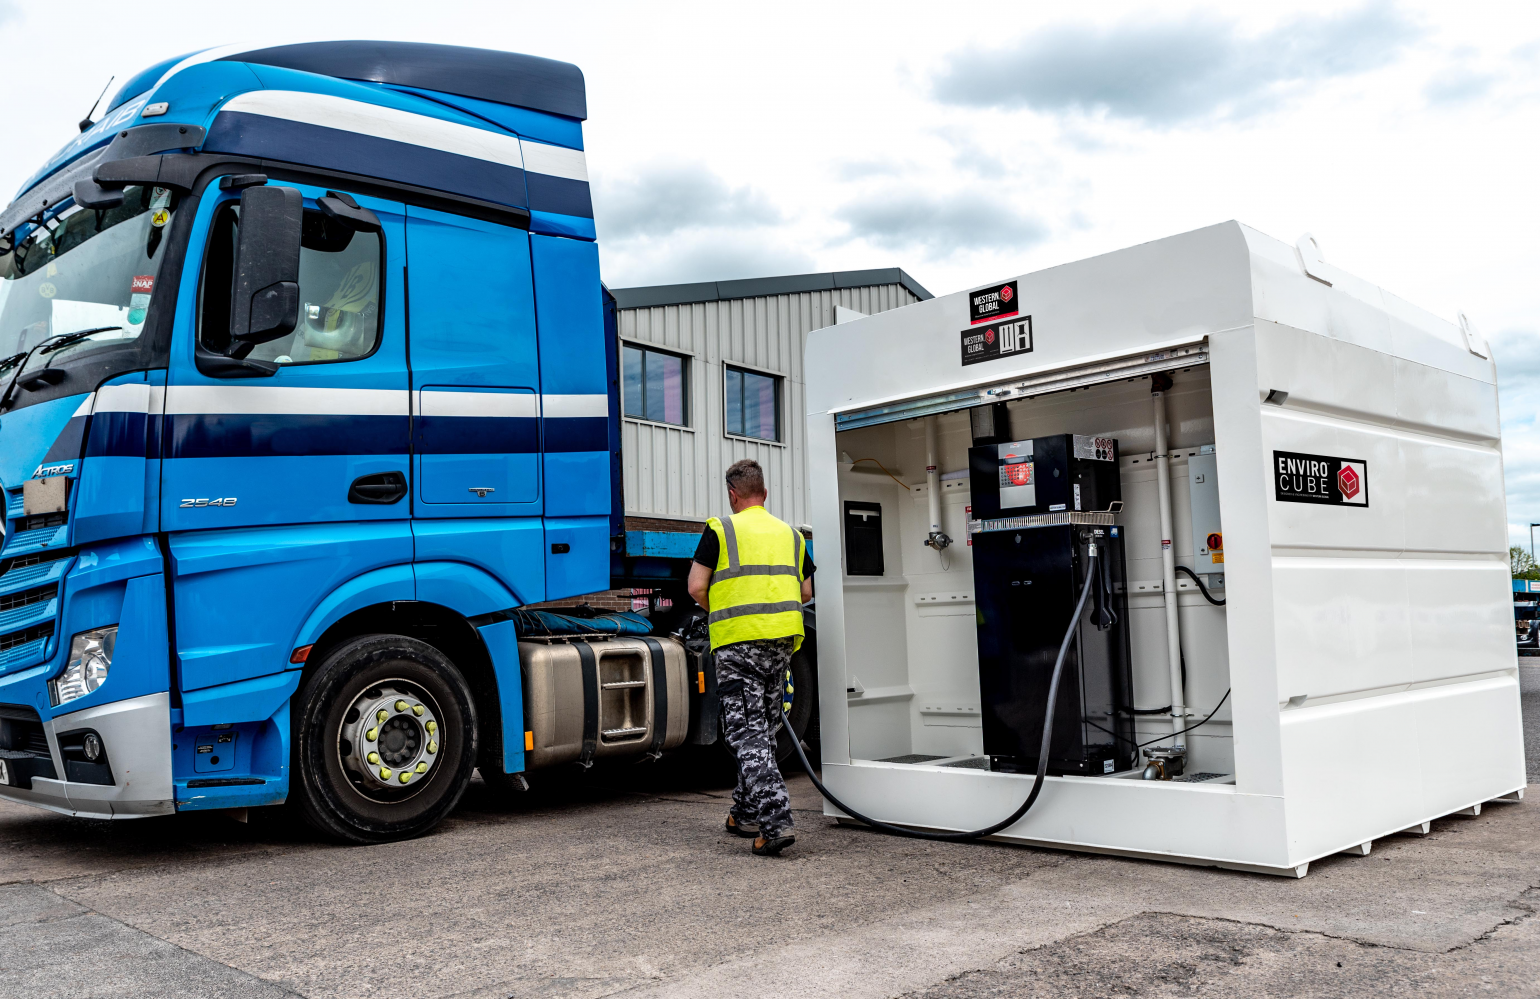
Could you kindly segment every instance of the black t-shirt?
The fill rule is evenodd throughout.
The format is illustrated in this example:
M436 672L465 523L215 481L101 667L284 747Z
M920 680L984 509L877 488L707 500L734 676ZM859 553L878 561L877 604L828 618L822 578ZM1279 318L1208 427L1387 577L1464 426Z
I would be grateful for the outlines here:
M693 558L694 562L714 571L720 557L720 542L715 532L708 526L704 530ZM803 578L811 578L816 570L805 544L802 571Z

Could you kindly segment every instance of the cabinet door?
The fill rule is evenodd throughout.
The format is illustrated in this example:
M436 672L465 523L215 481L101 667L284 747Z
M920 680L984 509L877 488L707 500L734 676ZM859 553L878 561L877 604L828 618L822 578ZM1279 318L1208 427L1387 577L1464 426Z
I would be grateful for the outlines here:
M525 230L409 206L407 221L410 358L415 412L412 441L416 464L415 517L538 516L542 511L539 417L540 387L529 242Z

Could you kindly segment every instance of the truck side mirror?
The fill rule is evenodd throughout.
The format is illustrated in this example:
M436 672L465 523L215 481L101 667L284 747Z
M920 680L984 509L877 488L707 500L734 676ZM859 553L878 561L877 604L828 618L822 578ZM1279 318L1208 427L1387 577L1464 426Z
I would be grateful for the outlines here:
M286 336L296 328L300 303L299 270L304 202L298 189L276 186L252 187L242 191L231 305L231 356L242 357L254 346Z

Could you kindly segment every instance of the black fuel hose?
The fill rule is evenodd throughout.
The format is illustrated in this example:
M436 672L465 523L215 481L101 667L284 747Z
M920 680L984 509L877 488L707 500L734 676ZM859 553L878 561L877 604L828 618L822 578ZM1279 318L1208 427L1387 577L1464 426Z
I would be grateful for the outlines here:
M837 808L856 820L877 829L897 835L911 838L955 842L973 840L994 834L1016 823L1033 807L1044 785L1053 728L1054 710L1064 663L1087 599L1097 579L1097 547L1093 543L1089 548L1089 559L1081 594L1060 647L1051 679L1044 720L1044 728L1034 785L1022 805L1006 818L986 828L970 831L943 833L912 829L869 818L840 801L828 790L815 773L791 725L786 705L783 700L783 720L801 764L819 793Z
M1222 606L1226 605L1226 599L1219 599L1212 596L1199 576L1193 570L1186 566L1178 564L1174 567L1175 571L1187 574L1197 586L1204 598L1211 604L1217 606Z

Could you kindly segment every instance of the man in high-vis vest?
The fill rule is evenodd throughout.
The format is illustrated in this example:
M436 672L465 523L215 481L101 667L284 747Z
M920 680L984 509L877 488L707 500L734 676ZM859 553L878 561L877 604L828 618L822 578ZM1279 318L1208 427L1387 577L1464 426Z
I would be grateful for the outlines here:
M688 592L707 613L726 740L738 759L738 779L726 825L728 832L754 839L753 854L774 857L794 842L788 790L776 764L774 726L782 716L782 699L789 661L803 640L802 604L811 599L813 566L801 533L765 511L766 489L761 465L751 459L735 462L725 473L732 516L710 519L695 554L688 581Z

